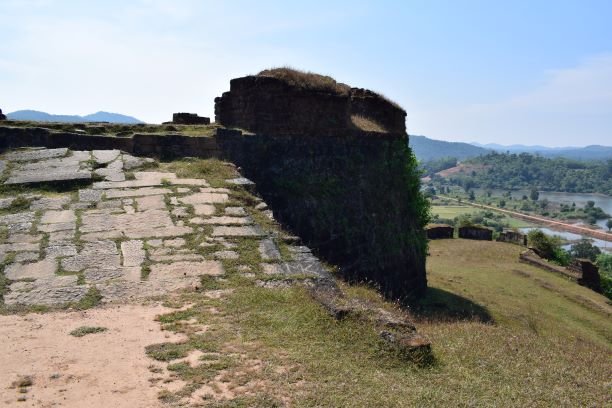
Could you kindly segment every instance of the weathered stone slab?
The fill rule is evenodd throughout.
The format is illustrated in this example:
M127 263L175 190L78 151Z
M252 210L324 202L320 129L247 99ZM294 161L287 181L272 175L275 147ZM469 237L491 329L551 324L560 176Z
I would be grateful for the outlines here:
M231 216L246 216L247 214L246 210L242 207L226 207L225 210L225 214Z
M110 231L97 232L89 233L81 235L81 240L90 242L102 240L119 239L124 237L121 231L115 230L108 230Z
M232 226L216 226L213 228L212 237L242 237L251 236L256 237L264 235L263 231L258 227L254 226L242 226L238 227Z
M163 172L147 171L145 172L134 172L134 176L136 180L141 180L154 182L159 184L163 180L170 180L178 178L175 173L167 172Z
M60 148L56 149L36 149L20 150L16 150L9 152L5 155L5 159L11 161L30 161L47 159L61 157L65 156L68 152L68 148Z
M104 164L109 163L115 160L119 157L120 151L118 150L93 150L92 153L93 154L93 158L96 162L100 164Z
M123 256L123 265L130 267L136 266L140 266L145 259L146 254L141 240L132 240L128 241L121 242L121 248Z
M155 195L151 196L148 196L136 198L137 207L139 211L143 211L157 209L165 209L166 205L164 200L164 196L160 195Z
M17 213L4 215L0 216L0 225L10 225L27 223L31 223L35 220L36 216L34 212L20 212L22 213Z
M61 210L66 205L70 204L71 200L70 196L66 196L52 197L41 197L37 199L32 201L30 208L32 210Z
M34 235L22 233L17 233L13 234L10 234L7 240L8 243L35 243L39 242L42 237L41 235Z
M138 238L157 237L159 238L181 236L193 232L191 228L174 226L168 211L162 210L148 210L141 212L137 212L133 214L92 214L85 212L82 217L82 225L80 228L81 232L86 233L113 232L131 238Z
M109 200L101 201L96 204L96 208L99 209L123 209L123 205L124 205L123 201L120 199L111 199L113 200Z
M79 201L88 202L97 202L101 200L102 198L103 192L99 190L89 189L80 189L79 192Z
M99 283L108 281L116 279L123 277L123 270L120 268L87 268L83 273L86 283Z
M40 223L43 224L68 223L76 222L76 216L73 210L50 210L45 212L41 218Z
M140 266L136 267L124 267L123 270L123 279L124 279L131 282L141 282L142 270Z
M38 262L22 264L20 263L13 263L7 266L4 273L7 278L11 280L24 279L37 279L49 277L53 277L57 268L57 263L54 259L48 258Z
M66 170L62 169L52 170L47 171L40 170L36 171L14 171L5 183L6 184L21 184L45 182L67 181L76 180L86 180L91 179L91 172L86 170Z
M214 205L208 204L194 204L193 206L195 215L203 216L208 216L212 215L216 212L216 208Z
M39 232L44 232L51 233L49 232L68 231L75 231L76 227L76 222L60 222L62 223L44 224L40 224L37 228Z
M178 253L180 254L160 255L150 255L150 259L155 262L167 262L188 261L204 261L204 257L200 255L192 253Z
M107 181L114 182L122 182L126 180L125 173L120 169L113 168L107 167L109 168L101 168L94 170L94 173L102 177Z
M181 238L176 238L174 239L168 239L163 241L163 244L165 247L178 248L182 247L186 245L186 243L185 239Z
M39 253L37 252L20 252L15 255L15 257L14 261L17 263L30 262L39 260Z
M187 218L191 215L190 214L185 207L176 207L171 210L171 214L176 217L179 218Z
M76 285L77 276L62 276L51 279L39 280L33 283L29 283L29 290L17 291L12 291L4 297L6 305L44 305L48 306L66 304L77 302L83 298L87 293L89 289L86 285ZM56 285L50 285L49 282L56 282Z
M266 238L261 241L258 249L262 260L267 261L273 261L281 259L281 255L279 250L273 240L269 238Z
M162 246L163 242L161 239L150 239L146 241L148 246L155 247L155 248L158 247Z
M149 277L150 280L160 279L166 277L197 277L205 275L218 276L224 273L222 265L220 262L216 261L186 262L177 262L169 264L156 264L151 266L151 271Z
M179 201L185 204L191 205L200 204L206 204L223 203L228 202L229 198L228 194L224 193L206 193L201 192L179 198Z
M248 225L253 224L253 220L249 217L240 217L220 216L212 217L203 221L204 224L217 225Z
M74 256L61 259L61 266L67 271L76 272L90 268L102 268L107 269L118 268L120 265L120 257L116 246L113 241L94 241L96 242L85 243L80 253Z
M56 243L66 241L71 241L73 240L75 235L75 231L73 230L64 230L66 231L61 231L53 232L49 233L49 242L53 243L55 242Z
M51 240L51 244L45 249L46 256L49 258L55 258L73 256L77 255L78 251L76 245L64 242L59 244Z
M129 170L142 166L145 164L154 162L154 160L149 158L143 158L135 157L129 154L123 152L122 157L124 164L124 169Z
M313 262L299 262L273 263L263 264L262 266L264 274L279 275L303 275L319 277L328 277L329 273L324 269L320 262L315 261Z
M164 188L159 188L143 187L145 188L127 189L110 189L105 192L105 196L109 199L116 198L133 197L155 195L162 195L171 193L172 191L168 189Z
M14 197L10 197L12 198L4 198L0 199L0 209L4 209L9 208L12 204L14 200Z
M37 243L21 242L23 243L14 243L0 244L0 253L14 252L27 251L38 251L41 244Z

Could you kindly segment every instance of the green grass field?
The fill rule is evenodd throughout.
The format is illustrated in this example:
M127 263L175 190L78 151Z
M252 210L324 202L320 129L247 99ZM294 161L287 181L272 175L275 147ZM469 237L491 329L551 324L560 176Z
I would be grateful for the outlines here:
M432 215L439 215L440 218L445 219L452 219L464 214L473 214L483 210L476 207L465 205L432 205ZM505 216L501 221L508 224L511 228L531 227L534 225L528 222L512 217Z
M192 334L182 350L161 350L182 355L192 348L211 353L231 351L227 358L197 369L179 364L170 367L192 387L221 373L230 381L239 381L243 387L258 383L250 396L210 406L241 406L350 407L497 406L501 407L608 406L612 403L610 391L612 339L611 308L604 297L563 278L518 262L520 247L502 243L459 240L431 241L428 262L429 293L411 312L419 330L431 339L435 361L425 366L399 359L382 347L377 332L358 319L335 320L311 299L304 288L270 289L255 286L244 279L230 277L221 285L234 291L220 299L188 297L183 300L191 305L188 309L160 318L170 330L181 331L182 321L193 319L209 327L205 337ZM348 297L368 300L385 308L396 308L394 304L385 302L369 287L343 285ZM256 361L260 370L249 370L248 361ZM171 403L176 397L166 393L162 399Z

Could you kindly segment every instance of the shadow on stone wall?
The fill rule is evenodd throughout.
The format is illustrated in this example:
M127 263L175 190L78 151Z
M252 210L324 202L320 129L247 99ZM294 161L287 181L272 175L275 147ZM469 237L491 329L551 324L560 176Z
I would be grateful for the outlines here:
M244 175L256 182L259 192L274 212L275 218L295 233L324 260L341 267L342 275L350 281L369 281L379 286L384 294L393 299L404 299L421 295L426 287L425 263L426 241L423 228L425 199L420 194L415 160L411 158L405 135L346 132L341 136L325 137L303 135L295 136L245 135L237 131L219 129L216 139L224 157L240 166Z

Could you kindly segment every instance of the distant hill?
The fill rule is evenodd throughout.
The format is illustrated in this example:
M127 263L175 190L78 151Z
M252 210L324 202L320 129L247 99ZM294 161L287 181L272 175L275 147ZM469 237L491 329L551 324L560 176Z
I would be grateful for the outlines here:
M9 120L35 121L46 122L65 122L69 123L82 122L102 122L117 123L132 124L145 123L142 121L133 117L115 113L104 112L102 111L84 116L72 115L55 115L44 112L32 110L21 110L6 114Z
M462 160L490 153L491 149L475 146L469 143L455 142L450 142L431 139L424 136L410 135L409 140L409 144L419 161L424 162L443 158L452 157Z
M493 150L503 153L504 152L519 153L524 152L552 158L557 157L561 157L578 160L599 160L612 159L612 146L593 145L582 147L557 147L555 148L537 145L533 146L519 145L511 145L507 146L496 144L488 144L470 143L476 146Z

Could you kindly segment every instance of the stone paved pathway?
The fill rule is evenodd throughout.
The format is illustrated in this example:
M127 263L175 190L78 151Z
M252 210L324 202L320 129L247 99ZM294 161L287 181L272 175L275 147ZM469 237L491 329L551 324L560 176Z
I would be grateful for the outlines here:
M291 247L290 257L283 262L280 251L270 233L256 223L244 207L237 206L232 200L232 189L212 188L206 180L180 178L174 173L140 170L144 166L153 164L153 160L134 157L116 150L72 151L65 149L21 149L5 153L2 158L2 180L6 187L22 184L35 187L50 183L73 183L73 190L61 193L7 193L0 197L0 259L4 264L4 274L10 284L3 298L5 305L59 305L80 301L95 287L104 302L141 298L163 294L172 290L197 287L204 275L219 277L225 274L223 261L241 259L236 239L259 239L258 248L264 274L286 276L323 276L328 274L306 247ZM253 186L247 179L227 180L227 185ZM262 201L256 210L269 211Z

